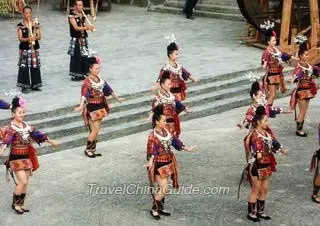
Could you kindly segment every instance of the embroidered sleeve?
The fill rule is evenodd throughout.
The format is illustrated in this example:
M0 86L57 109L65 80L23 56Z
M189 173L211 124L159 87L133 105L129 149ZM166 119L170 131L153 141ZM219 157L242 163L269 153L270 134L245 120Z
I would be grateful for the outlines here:
M293 79L295 83L302 79L304 77L304 73L299 66L296 66L296 67L293 72L292 75L292 79Z
M3 139L2 140L3 144L9 145L13 142L14 136L14 130L9 127L7 127L4 131L3 135Z
M269 62L270 60L270 53L266 50L265 50L262 55L261 61L261 65L262 65L266 62Z
M159 82L164 72L163 68L162 67L159 73L158 78L156 81L157 82Z
M86 81L84 81L81 88L81 96L87 99L88 98L90 97L90 87Z
M318 66L313 66L313 75L317 77L319 77L320 75L320 67Z
M272 139L276 139L276 136L272 129L271 129L269 125L268 125L266 129L267 132L271 135Z
M47 136L41 132L35 129L37 128L34 126L30 127L32 128L30 133L30 137L37 143L40 144L46 141L47 140Z
M103 89L103 92L105 96L110 96L113 92L112 88L109 86L107 82L106 81Z
M253 110L251 109L253 108L249 108L246 113L245 117L244 122L252 123L252 121L254 117L255 114Z
M269 106L269 104L266 109L266 110L268 117L273 118L275 118L277 114L281 113L282 112L282 108L278 107Z
M186 108L184 104L178 100L175 100L175 110L177 114L179 114L185 110Z
M160 104L159 99L156 97L155 96L152 100L152 105L151 110L152 112L154 108Z
M285 52L282 52L281 55L281 60L285 62L288 62L291 58L292 56Z
M262 149L264 148L263 141L258 137L256 133L253 133L251 138L252 150L255 153L261 152L265 151Z
M191 75L183 66L182 68L182 77L186 82L188 80Z
M156 141L155 137L153 133L150 133L149 138L148 136L147 147L147 160L149 160L151 156L155 156L154 157L158 155L158 151L160 146L159 145Z
M175 137L172 138L172 142L171 144L176 150L181 151L183 149L184 145L182 141Z
M10 104L0 99L0 109L10 109Z
M277 152L279 152L282 148L281 144L275 139L273 139L272 142L272 151L276 153Z

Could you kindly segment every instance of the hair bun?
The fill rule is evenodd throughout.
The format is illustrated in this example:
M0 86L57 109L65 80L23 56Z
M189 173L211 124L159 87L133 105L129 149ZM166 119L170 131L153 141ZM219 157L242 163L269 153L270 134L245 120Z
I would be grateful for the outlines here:
M170 52L177 50L178 50L178 47L176 43L174 42L170 43L167 47L167 51Z
M266 113L265 107L263 106L258 106L256 110L257 111L255 111L257 116L260 115L265 115Z
M256 81L252 84L250 92L250 96L253 97L253 95L255 95L260 89L260 83L257 81Z
M15 97L14 99L13 97L12 104L12 108L15 108L20 106L20 103L19 102L20 98L19 97Z
M164 105L160 104L158 105L153 109L154 115L163 115L163 106Z

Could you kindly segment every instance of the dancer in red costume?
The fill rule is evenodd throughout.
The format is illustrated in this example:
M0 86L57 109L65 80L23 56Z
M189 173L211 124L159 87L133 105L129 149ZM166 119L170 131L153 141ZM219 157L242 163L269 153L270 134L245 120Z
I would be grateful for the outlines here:
M31 144L32 140L39 144L44 142L48 142L53 146L57 146L58 142L49 138L49 137L36 130L35 126L31 126L24 121L25 113L25 100L17 97L12 100L11 110L13 118L10 124L4 131L2 139L2 144L3 144L0 148L0 155L2 155L6 147L10 145L10 153L9 158L8 165L11 171L13 171L18 179L13 195L13 200L12 207L18 214L22 214L29 211L24 205L24 201L26 196L28 181L29 183L29 178L33 171L39 168L39 164L36 151Z

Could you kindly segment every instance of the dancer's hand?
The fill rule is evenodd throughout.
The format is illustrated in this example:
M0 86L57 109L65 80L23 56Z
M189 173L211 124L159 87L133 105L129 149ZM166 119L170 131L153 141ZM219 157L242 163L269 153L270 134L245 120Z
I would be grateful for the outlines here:
M185 111L187 113L192 113L193 112L191 108L187 108L186 106Z
M244 124L243 123L239 123L235 126L239 127L240 130L244 128Z
M120 97L116 100L120 103L121 103L126 100L124 99L126 98L122 98Z
M293 113L293 110L289 107L285 109L280 113L285 114L289 114Z
M157 91L159 89L159 85L157 82L156 84L152 86L151 90L153 93Z
M149 160L150 161L146 164L142 166L149 169L147 170L151 170L153 162L153 159Z
M191 81L195 83L200 81L200 79L196 77L190 77Z
M192 152L196 150L194 149L198 146L196 145L189 147L185 147L182 149L188 152Z
M74 108L74 112L82 112L83 110L83 106L80 105L80 106Z
M48 144L49 143L54 147L58 147L60 144L58 141L50 139L49 137L47 140Z
M288 149L282 149L280 152L285 155L288 155Z
M150 122L152 120L153 114L154 113L150 113L148 117L148 118L145 119L145 122Z
M4 151L5 151L6 147L6 145L1 145L0 148L0 156L2 156Z

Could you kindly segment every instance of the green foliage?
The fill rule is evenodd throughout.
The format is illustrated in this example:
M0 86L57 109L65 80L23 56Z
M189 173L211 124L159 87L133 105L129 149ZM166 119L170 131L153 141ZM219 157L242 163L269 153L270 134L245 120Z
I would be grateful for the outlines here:
M9 7L8 0L0 0L0 14L1 16L6 15L10 14L9 13Z

